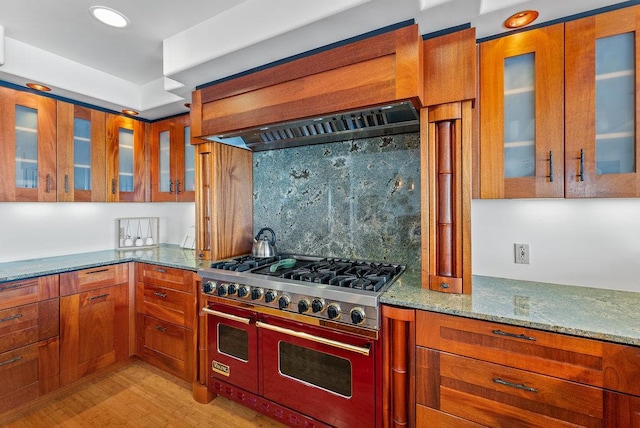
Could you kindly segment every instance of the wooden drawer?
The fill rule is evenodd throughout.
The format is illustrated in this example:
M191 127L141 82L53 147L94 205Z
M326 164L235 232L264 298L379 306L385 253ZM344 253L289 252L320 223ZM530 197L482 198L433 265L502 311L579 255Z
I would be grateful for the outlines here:
M600 387L603 387L603 342L502 324L422 311L418 311L416 317L416 344L422 346L449 352L482 360Z
M568 426L572 424L587 427L601 427L603 422L603 390L598 388L539 374L465 357L418 347L416 358L416 398L418 403L467 420L493 427L509 427L516 426L543 427Z
M0 354L0 404L0 413L25 403L39 396L54 390L59 387L59 356L58 337L53 338Z
M416 427L444 427L467 428L481 428L483 425L464 419L418 404L416 407Z
M197 304L196 295L171 289L138 282L136 286L136 311L140 313L154 317L161 320L182 326L191 329L195 329Z
M150 285L167 288L194 294L194 273L190 271L186 270L142 263L137 263L136 281Z
M128 282L128 264L124 263L121 264L111 265L76 271L60 274L60 295L63 296L75 294L109 286L126 283Z
M195 381L195 363L196 337L194 331L174 324L165 322L142 314L137 314L136 323L137 327L137 354L143 360L190 382Z
M46 339L59 335L59 302L57 298L36 303L0 310L0 353L21 347Z
M605 343L604 346L604 362L605 369L604 384L605 388L638 396L640 396L640 347Z
M640 397L617 393L609 391L605 391L605 402L604 406L605 410L605 427L609 428L630 427L640 427Z
M57 297L59 294L59 279L58 275L51 275L41 277L9 282L0 283L0 310L4 309L28 304Z

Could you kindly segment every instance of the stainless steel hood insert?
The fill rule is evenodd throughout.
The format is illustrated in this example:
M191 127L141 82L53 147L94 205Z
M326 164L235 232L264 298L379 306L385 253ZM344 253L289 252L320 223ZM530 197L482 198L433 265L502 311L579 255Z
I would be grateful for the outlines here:
M209 140L223 143L256 151L261 151L348 140L352 139L415 132L419 131L419 116L412 103L408 101L386 105L309 119L298 120L285 123L249 129L229 134L204 137Z

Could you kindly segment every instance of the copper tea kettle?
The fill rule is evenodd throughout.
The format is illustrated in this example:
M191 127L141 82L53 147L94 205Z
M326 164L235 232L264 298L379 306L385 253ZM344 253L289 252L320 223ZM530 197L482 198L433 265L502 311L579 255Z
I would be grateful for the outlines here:
M277 250L275 245L276 241L276 237L275 232L270 228L266 227L259 230L253 241L252 254L254 257L258 257L263 258L277 256ZM262 234L266 231L271 232L271 238L269 241L269 237Z

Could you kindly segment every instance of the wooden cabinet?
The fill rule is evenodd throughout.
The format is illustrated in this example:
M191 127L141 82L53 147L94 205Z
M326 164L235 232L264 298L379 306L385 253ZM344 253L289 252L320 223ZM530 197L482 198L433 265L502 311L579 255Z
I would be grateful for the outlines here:
M564 24L557 24L480 43L480 198L493 198L562 197L564 193L564 72Z
M603 347L601 342L500 324L420 311L416 316L416 404L438 412L485 426L514 426L515 421L525 426L566 426L570 424L581 426L603 426Z
M250 253L253 239L253 201L252 155L250 151L217 143L204 143L197 146L196 216L197 220L196 256L201 259L217 260Z
M52 275L43 277L9 282L0 284L0 379L0 413L15 407L56 389L59 385L59 275Z
M638 61L640 50L640 7L634 6L565 23L566 93L565 103L566 113L565 149L566 197L640 197L640 135L638 125L640 116L640 68Z
M578 197L640 197L639 151L640 85L639 47L640 6L632 6L547 27L519 33L486 42L480 44L480 198Z
M86 202L105 202L107 193L106 174L105 113L100 111L64 102L58 100L57 105L57 173L58 191L57 200L65 202L81 201Z
M67 384L97 370L129 357L129 277L127 264L119 264L61 274L60 323L60 384Z
M193 202L195 198L195 148L191 143L191 131L189 114L152 123L150 128L151 160L151 201L156 202Z
M138 263L136 269L136 353L141 359L181 378L192 383L196 378L197 320L197 300L194 273L190 271L142 263Z
M106 145L107 167L107 202L143 202L148 200L146 190L149 186L146 170L145 141L145 124L141 122L128 117L111 114L106 114Z
M26 92L14 90L2 87L0 91L0 115L2 122L0 129L0 139L3 143L0 153L0 169L2 176L0 183L0 201L10 202L15 201L43 201L50 202L56 200L56 103L54 99L40 96Z

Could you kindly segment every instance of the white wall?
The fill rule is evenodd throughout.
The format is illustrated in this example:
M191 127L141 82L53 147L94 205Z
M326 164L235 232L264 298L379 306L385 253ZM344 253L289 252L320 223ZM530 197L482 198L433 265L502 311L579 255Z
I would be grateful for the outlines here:
M640 199L533 200L473 200L472 205L472 270L473 274L640 292ZM514 264L514 243L526 243L530 245L530 265Z
M117 218L130 217L159 217L159 243L180 244L188 228L195 223L195 204L190 203L17 203L0 203L0 262L20 260L117 248Z

